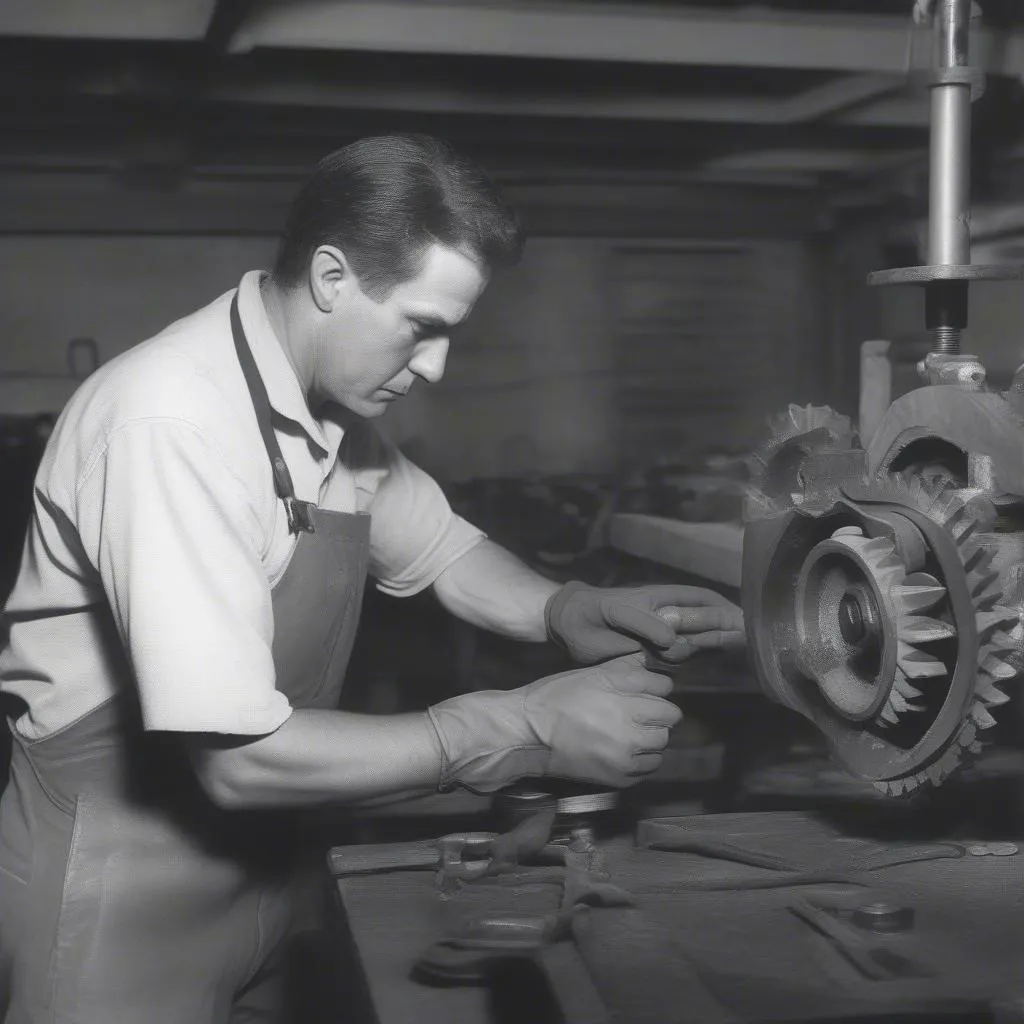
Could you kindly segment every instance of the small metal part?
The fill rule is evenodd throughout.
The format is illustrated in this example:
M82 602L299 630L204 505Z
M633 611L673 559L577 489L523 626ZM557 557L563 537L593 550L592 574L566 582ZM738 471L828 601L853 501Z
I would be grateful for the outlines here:
M589 791L579 786L560 785L556 780L552 780L550 790L535 789L525 784L513 785L495 795L494 807L500 829L508 831L541 812L554 810L555 816L551 842L564 845L577 841L584 831L592 837L596 834L596 825L606 816L615 812L620 804L619 792L599 790Z
M618 806L619 798L618 793L614 791L595 791L593 792L560 798L557 802L557 811L559 815L586 815L613 810Z
M978 356L941 350L928 354L917 366L918 374L927 385L955 385L966 390L979 391L984 390L986 383L986 371Z
M864 905L853 910L850 920L861 929L880 933L902 932L911 929L914 923L914 912L912 907L896 905L878 901Z
M453 935L445 940L445 944L455 949L509 951L538 949L551 939L554 920L541 915L506 912L498 914L485 915L468 921Z
M435 877L435 890L444 898L456 894L460 889L462 883L480 878L488 873L492 864L491 843L496 837L495 833L485 832L465 832L446 835L438 840L439 857Z
M1012 842L998 842L990 844L990 851L991 855L999 857L1008 856L1012 856L1018 853L1019 849L1018 845Z
M992 842L990 843L973 843L968 845L966 849L969 854L976 857L987 856L1003 857L1016 855L1019 851L1018 844L1011 842Z
M406 843L367 844L335 847L329 851L328 864L332 875L337 878L394 871L425 869L434 869L439 865L440 852L437 840L429 840Z
M994 461L990 455L984 453L970 452L968 456L968 487L982 492L995 493L997 489L997 481L995 476Z
M315 507L312 503L300 500L293 497L284 497L283 502L285 507L290 534L297 534L301 532L314 533L316 528L312 518L311 508Z
M531 788L524 784L518 784L509 787L496 794L494 798L494 807L499 820L499 827L504 831L508 831L534 815L557 808L557 799L552 792Z

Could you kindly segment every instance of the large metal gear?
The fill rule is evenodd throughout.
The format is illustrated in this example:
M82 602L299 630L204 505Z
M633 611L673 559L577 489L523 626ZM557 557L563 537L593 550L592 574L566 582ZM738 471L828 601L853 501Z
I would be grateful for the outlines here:
M813 493L748 525L744 571L744 607L753 626L752 650L758 675L769 694L808 717L822 730L838 759L854 774L872 781L877 788L891 795L910 794L924 785L938 785L981 748L981 735L996 722L990 711L1008 699L1002 685L1018 673L1021 632L1021 602L1004 594L1001 573L994 567L999 540L990 530L995 517L991 504L972 491L958 491L941 481L842 477L842 461L824 499Z

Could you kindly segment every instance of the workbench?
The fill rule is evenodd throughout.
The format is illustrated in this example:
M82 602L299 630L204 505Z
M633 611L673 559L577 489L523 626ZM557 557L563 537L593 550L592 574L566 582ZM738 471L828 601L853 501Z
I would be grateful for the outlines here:
M780 884L777 871L702 853L638 848L636 838L650 839L650 826L637 822L628 832L600 838L594 848L602 874L633 897L634 907L598 907L580 912L598 927L553 944L531 960L509 960L507 971L494 973L491 987L436 987L416 981L412 971L418 958L445 933L457 895L441 898L432 870L383 870L346 874L346 865L359 861L360 847L331 850L337 910L336 964L351 995L344 1020L386 1024L494 1024L514 1021L637 1024L683 1021L719 1022L883 1020L1024 1021L1024 854L970 855L966 847L931 837L909 841L851 832L820 814L796 811L661 818L663 826L700 841L723 842L863 883ZM896 954L897 970L869 978L831 937L793 912L807 901L840 909L879 900L914 912L912 929L898 934L863 933L868 944ZM936 858L853 872L848 866L903 850L937 849ZM525 882L493 896L498 910L536 905L539 888ZM607 994L629 992L633 999L609 1012ZM998 1005L998 1015L990 1017L985 1006Z
M689 522L666 517L635 513L617 513L609 518L607 529L608 544L615 550L690 574L712 583L718 583L733 588L739 588L741 581L743 530L742 524L727 522Z

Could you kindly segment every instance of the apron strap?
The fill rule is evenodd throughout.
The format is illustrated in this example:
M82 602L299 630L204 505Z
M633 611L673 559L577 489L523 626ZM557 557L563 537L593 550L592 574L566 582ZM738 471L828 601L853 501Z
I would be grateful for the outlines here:
M296 499L291 474L284 459L271 422L271 407L268 395L247 341L240 317L237 292L232 299L230 310L231 328L236 352L250 395L260 432L271 464L276 494L284 502L290 533L315 532L309 503Z

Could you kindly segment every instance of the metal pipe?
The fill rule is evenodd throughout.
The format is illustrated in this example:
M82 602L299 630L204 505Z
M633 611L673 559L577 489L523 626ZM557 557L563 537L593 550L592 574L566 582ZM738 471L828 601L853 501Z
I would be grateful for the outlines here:
M928 261L930 265L962 265L970 262L970 242L969 219L971 90L969 81L942 81L942 71L967 67L969 30L970 0L937 0L935 16L935 52L934 65L937 75L931 89L930 174Z
M931 90L928 262L931 266L948 265L960 266L970 264L970 156L971 82L968 65L969 32L971 0L936 0L934 28L934 63ZM966 325L967 286L965 281L934 281L929 284L926 299L926 318L935 338L935 351L947 355L959 353L961 328Z

